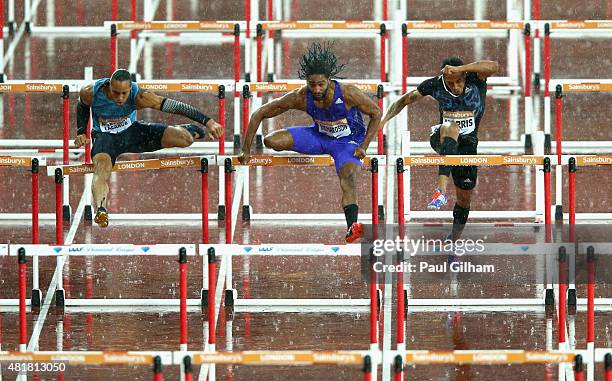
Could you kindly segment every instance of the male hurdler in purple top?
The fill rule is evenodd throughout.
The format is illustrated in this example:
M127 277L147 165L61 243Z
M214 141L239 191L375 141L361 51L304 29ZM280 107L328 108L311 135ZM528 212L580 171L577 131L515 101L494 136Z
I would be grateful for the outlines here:
M293 151L305 154L330 154L334 160L342 192L342 202L348 229L346 236L346 242L353 242L363 235L363 225L357 222L358 211L356 185L356 174L365 155L366 149L377 133L381 116L381 111L374 102L355 86L341 84L332 79L341 71L344 65L339 65L330 45L313 43L300 61L300 78L307 80L306 85L264 105L252 114L239 160L244 164L249 162L251 145L257 130L263 119L272 118L292 109L306 112L314 120L311 126L292 127L275 131L265 137L264 145L277 151ZM361 113L368 115L370 119L366 130Z

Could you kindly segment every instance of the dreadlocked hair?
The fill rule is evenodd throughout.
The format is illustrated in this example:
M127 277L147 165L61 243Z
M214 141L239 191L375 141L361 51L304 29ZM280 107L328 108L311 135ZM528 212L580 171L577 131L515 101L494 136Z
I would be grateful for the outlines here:
M322 74L329 78L334 77L343 70L345 64L339 64L336 56L331 49L333 44L329 42L321 43L312 43L308 48L306 54L303 55L300 61L300 67L298 74L300 79L307 79L308 76L315 74Z

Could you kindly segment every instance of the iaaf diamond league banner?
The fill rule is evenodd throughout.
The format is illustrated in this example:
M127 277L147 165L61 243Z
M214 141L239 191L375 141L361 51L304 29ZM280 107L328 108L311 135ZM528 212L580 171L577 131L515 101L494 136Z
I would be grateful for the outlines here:
M363 279L369 283L375 276L378 283L394 283L398 274L402 274L404 281L415 285L422 284L439 285L448 280L474 285L482 284L526 287L563 282L570 284L587 284L591 278L597 284L612 283L612 225L546 225L536 224L502 225L469 223L461 229L449 224L412 224L402 227L395 225L365 225L365 235L361 241L361 266Z

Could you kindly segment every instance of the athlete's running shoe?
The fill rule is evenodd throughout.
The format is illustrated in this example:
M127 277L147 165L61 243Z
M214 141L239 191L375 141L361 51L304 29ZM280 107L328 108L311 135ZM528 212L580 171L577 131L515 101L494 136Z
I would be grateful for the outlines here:
M430 202L427 206L428 209L439 209L443 206L448 203L448 198L446 194L442 192L439 188L437 188L434 193Z
M107 227L109 222L109 218L107 210L103 207L99 207L95 216L94 221L96 223L101 227L103 228Z
M362 223L354 222L348 230L345 239L347 243L351 243L362 237L364 234L364 228Z

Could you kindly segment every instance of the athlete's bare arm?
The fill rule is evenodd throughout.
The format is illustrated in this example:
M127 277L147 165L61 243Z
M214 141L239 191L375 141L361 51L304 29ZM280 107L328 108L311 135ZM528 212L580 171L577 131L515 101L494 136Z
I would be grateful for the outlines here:
M388 109L382 120L381 124L382 128L390 120L402 111L404 107L417 101L425 97L416 89L406 94L405 94L393 103Z
M365 151L370 143L376 136L380 123L382 112L374 101L355 86L351 85L343 86L343 94L347 103L356 107L363 113L369 116L370 120L367 127L365 137L360 146L361 149L357 157L361 159L365 156Z
M211 118L207 117L194 107L185 103L166 98L146 90L140 89L136 97L136 106L138 110L148 108L170 113L181 115L206 126L208 134L214 139L218 139L224 132L223 127ZM168 107L169 102L173 102L172 107ZM166 105L163 104L166 99Z
M84 125L86 129L86 127L89 122L89 118L90 108L92 101L93 93L93 89L92 85L87 85L79 90L79 99L77 103L77 135L74 141L74 145L78 148L90 142L83 130Z
M478 75L479 79L484 80L489 77L496 73L499 69L499 64L495 61L491 61L483 60L460 66L452 66L446 65L442 70L442 74L447 76L451 76L455 74L464 73L474 72Z
M151 109L160 110L164 98L152 92L143 89L139 89L138 93L136 97L136 106L138 110L149 108Z
M281 97L268 102L254 112L249 121L241 152L240 159L241 163L245 164L248 160L249 155L254 137L261 123L265 119L272 118L292 109L306 111L306 87L301 88L288 93Z

